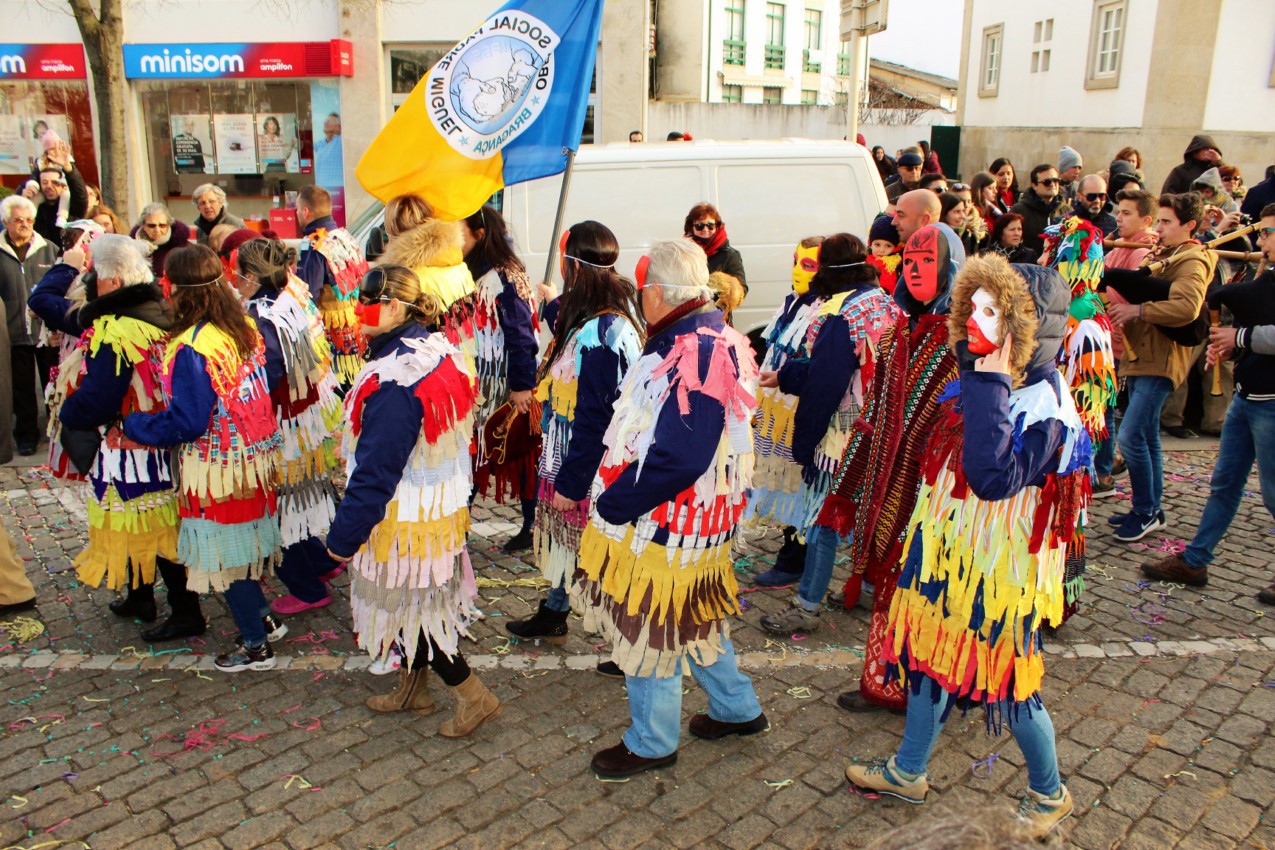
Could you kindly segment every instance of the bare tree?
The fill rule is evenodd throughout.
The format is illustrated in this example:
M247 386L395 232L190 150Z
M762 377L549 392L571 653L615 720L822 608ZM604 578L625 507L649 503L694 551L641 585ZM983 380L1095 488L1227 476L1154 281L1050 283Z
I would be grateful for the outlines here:
M122 0L66 0L78 25L93 79L98 122L98 138L102 155L100 164L101 188L104 201L117 210L127 210L129 192L125 121L126 87L122 49L124 34Z

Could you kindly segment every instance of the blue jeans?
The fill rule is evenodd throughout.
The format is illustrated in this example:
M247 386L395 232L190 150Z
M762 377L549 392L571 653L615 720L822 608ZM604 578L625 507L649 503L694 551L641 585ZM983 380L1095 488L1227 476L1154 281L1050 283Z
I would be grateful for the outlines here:
M559 612L564 612L570 609L569 599L568 594L564 586L560 585L549 590L545 603L548 609Z
M270 610L259 581L247 579L239 579L231 583L224 592L224 598L241 633L246 646L257 648L267 639L262 617Z
M1119 430L1119 446L1128 466L1132 498L1132 511L1144 516L1154 515L1160 510L1163 490L1163 473L1159 423L1162 407L1173 389L1173 382L1168 378L1156 376L1130 376L1125 380L1129 403Z
M1237 394L1233 397L1222 431L1218 456L1211 480L1210 495L1200 520L1197 532L1182 557L1191 567L1204 568L1213 561L1215 548L1225 534L1239 507L1249 475L1256 461L1262 497L1267 510L1275 517L1275 402L1250 402Z
M284 548L282 552L282 561L275 571L288 590L290 594L307 603L317 602L329 595L320 576L335 569L338 565L327 552L326 548L318 537L311 537Z
M630 751L645 758L660 758L678 750L681 722L682 678L681 674L663 678L625 676L630 706L631 724L622 741ZM731 640L723 639L724 651L712 666L702 667L690 660L690 666L695 679L708 696L708 714L712 719L729 723L750 721L762 714L750 677L740 672Z
M1023 702L1012 707L1006 706L1005 716L1009 719L1008 725L1026 761L1031 789L1041 794L1052 795L1058 791L1060 784L1054 729L1049 713L1042 707L1030 707ZM922 683L920 693L909 695L903 740L896 755L896 765L906 773L925 774L928 762L943 726L942 718L953 695L940 691L941 699L936 702L930 699L931 689L939 686L928 676ZM990 705L987 710L996 710Z
M798 588L798 604L810 611L818 611L827 594L838 547L841 541L839 535L831 528L814 524L807 533L807 544L805 566Z
M1105 413L1105 423L1108 434L1107 438L1095 447L1094 460L1094 467L1097 478L1105 478L1111 475L1115 462L1117 434L1115 408L1111 407Z

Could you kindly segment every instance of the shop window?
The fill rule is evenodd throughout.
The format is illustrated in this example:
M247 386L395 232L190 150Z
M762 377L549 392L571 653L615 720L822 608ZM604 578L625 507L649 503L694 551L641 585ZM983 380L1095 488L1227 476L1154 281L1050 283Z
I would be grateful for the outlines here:
M78 169L87 184L97 186L100 181L94 146L93 123L86 81L18 80L0 80L0 182L8 188L17 189L29 178L38 158L44 154L40 138L47 128L53 130L70 145Z
M339 221L343 220L344 168L342 151L339 97L336 81L270 82L247 80L192 81L141 80L134 82L140 96L146 130L153 196L142 201L163 200L177 217L189 221L195 214L189 203L193 189L204 183L214 183L227 191L229 211L248 220L265 219L271 207L287 205L301 187L317 183L332 192Z

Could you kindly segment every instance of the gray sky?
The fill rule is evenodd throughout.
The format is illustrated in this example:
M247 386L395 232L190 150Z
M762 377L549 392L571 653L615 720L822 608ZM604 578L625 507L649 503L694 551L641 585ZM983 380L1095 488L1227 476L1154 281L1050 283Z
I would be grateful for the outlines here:
M964 5L963 0L889 0L887 31L870 37L868 43L871 57L901 64L920 70L958 79Z

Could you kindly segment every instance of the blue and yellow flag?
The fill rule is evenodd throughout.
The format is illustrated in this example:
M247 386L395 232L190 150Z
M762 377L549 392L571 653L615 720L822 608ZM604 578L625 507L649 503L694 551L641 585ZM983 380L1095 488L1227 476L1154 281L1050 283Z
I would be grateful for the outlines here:
M445 54L420 82L362 155L355 174L365 189L384 203L399 195L415 193L425 196L441 219L456 220L474 213L493 193L505 186L559 173L565 169L567 151L579 148L599 36L603 0L511 0Z

